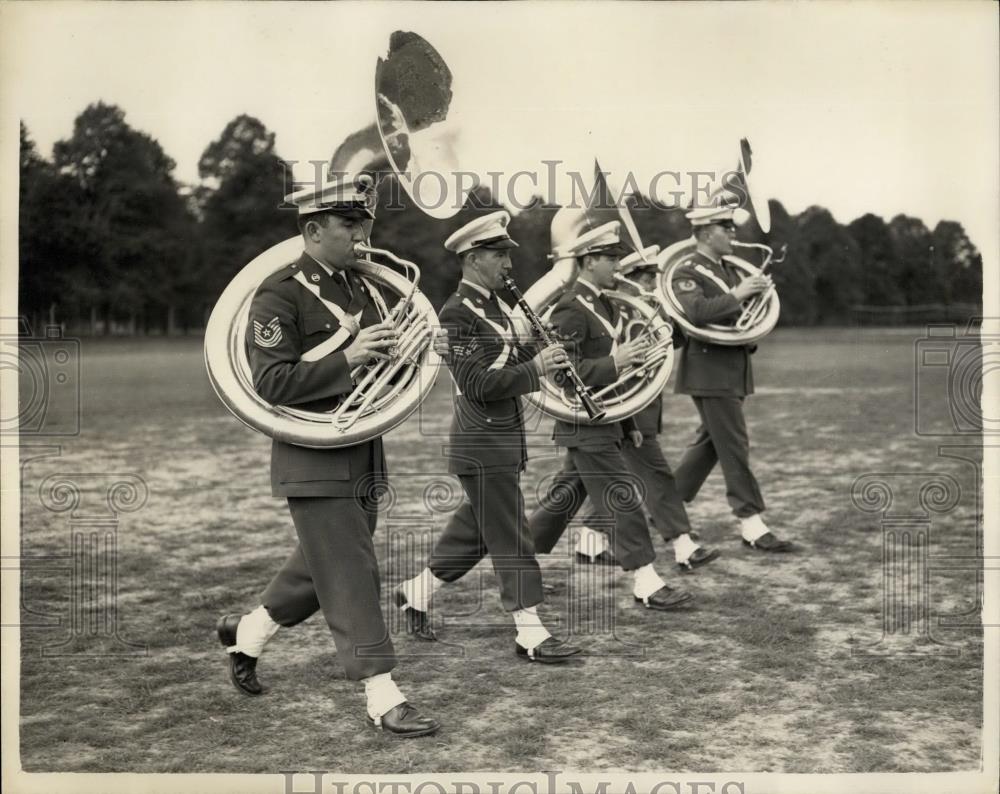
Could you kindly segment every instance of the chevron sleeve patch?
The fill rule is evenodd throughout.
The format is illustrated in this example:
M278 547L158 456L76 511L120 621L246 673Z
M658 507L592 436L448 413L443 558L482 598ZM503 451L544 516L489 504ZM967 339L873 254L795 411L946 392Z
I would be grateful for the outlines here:
M282 340L282 333L279 318L276 316L265 325L256 320L253 321L254 339L256 346L263 348L275 348Z

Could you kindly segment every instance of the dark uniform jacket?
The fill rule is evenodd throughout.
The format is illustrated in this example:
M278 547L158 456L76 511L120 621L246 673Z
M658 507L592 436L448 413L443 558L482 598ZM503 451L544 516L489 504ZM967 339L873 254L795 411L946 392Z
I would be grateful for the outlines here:
M697 396L746 396L754 392L750 355L756 347L717 345L689 337L680 354L675 386L675 393ZM732 323L739 315L741 308L739 303L728 291L742 280L736 268L725 263L716 263L700 252L695 252L690 258L675 269L672 281L673 292L683 306L688 320L695 325Z
M620 334L625 320L615 304L582 281L577 281L557 302L551 316L551 323L555 326L580 377L586 386L600 387L612 384L618 379L617 368L612 355L612 349L617 337L612 334ZM553 436L557 443L566 447L598 447L619 443L624 433L636 428L634 422L630 419L623 422L603 425L586 425L555 421ZM565 378L564 388L572 388Z
M539 390L539 376L531 360L538 348L528 340L515 339L509 318L494 293L488 298L471 286L463 282L438 315L442 326L448 329L449 350L448 363L456 388L450 446L448 450L449 471L455 475L487 470L522 470L527 458L520 396Z
M642 434L644 438L651 438L659 435L662 430L662 413L663 397L661 393L646 407L632 417L636 427Z
M356 337L348 335L333 352L315 361L301 361L301 355L332 337L342 327L335 316L295 275L301 272L310 285L318 287L320 296L354 315L360 311L360 327L376 324L381 320L367 289L353 272L350 276L353 295L350 299L336 277L329 275L313 258L304 253L299 260L263 281L252 300L246 338L246 347L256 393L269 404L318 411L331 411L353 387L345 350ZM354 446L331 449L311 449L273 440L271 466L272 495L277 496L355 496L360 488L370 493L376 482L386 475L381 437Z

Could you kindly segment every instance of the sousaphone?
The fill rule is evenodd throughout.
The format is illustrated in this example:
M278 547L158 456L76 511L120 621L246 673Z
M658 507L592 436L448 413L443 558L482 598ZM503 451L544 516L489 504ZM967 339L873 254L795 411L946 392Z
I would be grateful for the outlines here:
M739 317L731 324L694 325L686 316L683 306L673 290L673 280L676 268L683 264L696 251L696 240L692 237L669 246L658 255L659 274L657 288L664 309L688 337L724 346L740 346L754 344L773 330L780 316L780 302L774 286L744 302ZM742 138L739 159L735 173L736 179L731 185L735 193L745 197L760 228L765 233L770 232L770 215L768 203L753 186L751 179L752 153L748 139ZM762 256L761 264L756 265L737 255L726 255L722 259L748 276L764 273L771 263L783 261L784 247L777 260L771 247L760 243L745 243L734 241L732 246L758 252Z
M354 445L385 433L404 422L429 394L441 365L431 343L439 322L429 301L418 288L420 271L416 264L368 244L356 246L356 261L351 267L368 286L381 319L393 321L399 340L391 355L371 361L353 370L354 391L343 397L331 412L317 412L266 403L255 391L246 348L246 331L252 299L263 280L298 259L303 249L301 237L293 237L272 247L247 264L223 291L209 319L205 337L205 361L210 381L225 406L244 424L274 438L304 447L331 448ZM344 174L379 173L387 163L418 206L422 204L412 185L420 183L420 173L414 170L419 162L439 163L442 156L437 140L435 157L422 155L417 142L435 140L428 131L435 124L446 120L451 99L451 72L435 49L417 34L396 31L391 38L388 59L378 59L375 84L376 123L350 136L334 153L329 171Z

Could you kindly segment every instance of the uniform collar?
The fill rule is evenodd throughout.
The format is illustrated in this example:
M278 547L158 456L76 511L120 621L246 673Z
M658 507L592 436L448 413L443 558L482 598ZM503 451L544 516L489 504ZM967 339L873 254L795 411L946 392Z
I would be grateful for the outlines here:
M578 286L583 288L585 293L587 292L592 293L594 297L599 297L603 295L603 291L601 289L591 282L578 278L576 282Z
M600 317L604 317L614 323L618 315L617 309L606 295L604 291L589 282L578 279L575 287L577 296L583 301Z
M367 298L359 293L357 282L351 279L352 288L354 293L354 299L350 298L345 291L342 280L333 276L339 274L346 278L350 279L347 270L337 271L306 252L305 251L299 261L299 267L310 283L318 286L322 298L333 302L342 307L354 306L355 304L362 305L367 302Z
M329 273L325 266L313 257L304 251L297 264L299 269L308 278L311 283L318 283L328 281Z
M329 276L333 276L335 272L340 273L344 273L344 270L337 271L333 268L317 259L307 252L304 254L315 263Z
M473 295L477 293L487 300L491 298L493 293L490 291L463 278L460 282L460 288L465 288L468 293L470 290Z
M700 257L707 263L718 265L722 265L722 259L715 260L710 254L708 254L703 251L696 249L696 255Z

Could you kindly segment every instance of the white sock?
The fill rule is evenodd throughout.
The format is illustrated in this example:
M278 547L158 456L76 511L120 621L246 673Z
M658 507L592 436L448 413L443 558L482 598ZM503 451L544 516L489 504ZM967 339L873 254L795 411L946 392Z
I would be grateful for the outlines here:
M367 701L367 711L369 716L377 722L380 717L395 707L407 701L391 678L391 673L382 673L363 679Z
M634 570L634 580L633 593L635 597L642 599L647 598L660 589L666 584L653 567L651 563Z
M516 642L525 649L532 650L551 636L539 618L536 606L513 611L512 615L517 628Z
M236 644L226 649L230 652L240 652L253 657L259 657L265 645L278 630L280 625L273 621L265 607L261 605L251 612L243 615L237 627L236 638Z
M424 612L428 611L433 594L443 584L442 580L435 577L429 568L424 568L418 575L401 583L401 589L407 600L407 607L415 610Z
M758 513L754 515L740 519L741 533L743 538L749 542L755 541L765 534L770 531Z
M607 538L605 534L584 526L581 527L576 548L576 552L584 554L593 559L601 553L609 548Z
M693 541L688 533L685 533L674 539L673 544L675 555L675 561L681 563L686 562L699 546Z

